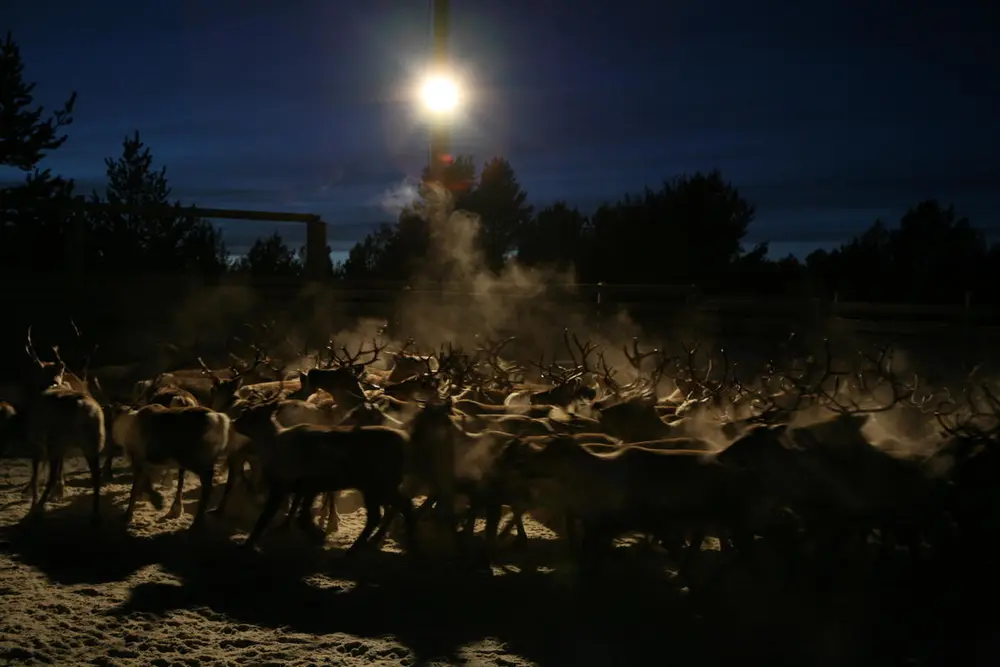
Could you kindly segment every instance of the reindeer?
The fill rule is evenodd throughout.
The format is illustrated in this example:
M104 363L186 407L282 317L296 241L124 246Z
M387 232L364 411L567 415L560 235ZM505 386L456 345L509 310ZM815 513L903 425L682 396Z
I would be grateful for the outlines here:
M557 437L540 446L531 442L534 452L522 460L522 469L529 478L546 480L555 485L555 504L567 513L568 537L573 540L577 521L583 529L583 548L586 556L598 556L613 538L624 532L635 531L652 534L672 543L678 530L694 532L696 536L681 566L683 570L705 533L710 531L727 535L744 550L751 544L755 527L774 512L771 499L754 477L739 469L725 465L716 457L701 451L651 449L628 444L614 448L584 445L575 440Z
M471 503L464 537L472 538L477 510L485 509L487 517L487 553L491 552L495 540L502 504L511 506L521 539L527 539L522 520L526 489L512 476L494 466L509 456L508 449L517 445L518 438L502 431L465 432L456 423L451 400L445 399L439 402L425 404L409 424L412 456L410 471L414 483L426 486L429 490L427 498L418 510L418 514L436 504L449 528L456 529L455 503L458 493L467 496Z
M675 438L689 435L682 420L668 424L660 417L656 392L666 368L674 360L655 349L645 352L641 351L637 339L633 339L631 352L623 345L626 358L636 373L636 380L628 386L619 385L614 378L614 373L607 365L602 355L600 361L604 376L604 382L613 392L614 401L607 399L595 402L592 407L597 411L599 424L606 432L627 442L642 442ZM658 361L653 371L647 375L643 368L643 360L657 356Z
M371 350L365 350L362 344L354 355L350 354L345 346L341 347L339 352L335 350L333 344L329 344L330 360L328 368L312 368L302 378L302 385L308 394L321 390L331 395L338 406L346 412L364 402L366 396L359 379L366 367L378 361L380 354L385 347L373 340ZM371 358L359 363L361 358L369 354Z
M173 519L183 514L182 496L184 472L189 469L199 477L201 485L201 497L191 529L202 528L211 493L216 462L228 453L230 438L230 420L228 416L201 406L189 407L165 407L156 403L135 409L117 405L113 411L112 438L125 450L133 469L133 482L124 519L126 526L130 524L140 491L146 493L157 509L162 509L162 497L152 489L150 478L152 468L165 465L177 465L179 469L175 498L167 516ZM235 471L230 468L228 484L235 478Z
M440 387L440 380L434 375L425 374L413 376L400 382L387 385L382 390L382 395L387 397L406 402L413 401L426 401L438 396Z
M199 405L198 399L190 392L177 386L173 382L165 383L161 383L162 379L162 374L152 381L148 397L145 397L145 403L161 405L165 407L191 407Z
M544 405L555 406L565 409L578 400L593 401L596 397L596 390L585 381L586 376L594 374L589 364L589 357L596 351L597 346L591 342L581 343L575 334L572 335L572 341L579 355L579 359L570 343L570 332L564 329L564 343L575 367L569 370L561 368L554 363L544 367L544 356L540 359L537 365L543 377L551 379L553 383L552 388L530 394L531 405Z
M93 492L92 523L100 523L100 456L105 444L105 423L101 406L87 392L70 388L65 378L67 372L65 364L59 356L58 347L53 346L54 361L44 361L39 358L33 346L29 325L25 350L33 364L29 392L30 401L27 408L26 437L32 451L32 472L29 484L32 514L41 513L50 497L58 499L62 496L64 459L67 452L75 448L80 450L86 459L91 472ZM47 460L49 467L49 477L40 499L37 493L38 469L42 460Z
M436 360L433 355L427 355L411 354L406 351L415 346L415 342L411 337L402 348L391 355L392 369L387 379L388 383L398 384L416 376L425 375L433 375L435 371L433 364Z
M405 433L395 429L375 426L355 427L326 427L302 424L285 429L276 418L277 402L248 409L235 422L236 429L250 437L261 461L263 474L268 490L268 499L244 547L253 548L280 506L293 494L302 496L299 522L321 544L326 535L315 527L308 512L317 496L324 492L354 489L362 493L367 513L366 526L347 552L353 554L369 542L370 537L374 543L382 532L372 536L381 521L383 507L403 515L411 551L416 547L412 518L412 503L401 492L409 443ZM393 517L388 513L386 522Z
M232 399L243 384L248 384L260 379L261 368L267 368L269 359L264 351L255 344L250 344L255 356L249 364L243 361L230 352L231 365L224 369L209 369L201 357L196 358L200 368L194 369L180 369L160 373L152 380L141 381L136 384L133 403L140 404L155 402L170 407L177 407L191 405L191 398L195 399L195 404L224 410L225 406L219 404Z

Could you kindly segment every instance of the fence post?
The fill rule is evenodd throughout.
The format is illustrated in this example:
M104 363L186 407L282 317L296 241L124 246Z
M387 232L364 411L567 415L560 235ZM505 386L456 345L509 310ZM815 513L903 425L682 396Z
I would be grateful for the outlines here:
M962 324L963 352L963 362L966 372L971 372L976 356L972 353L973 342L972 291L967 289L964 296L963 320Z
M314 281L321 281L326 279L330 264L330 259L327 250L327 226L318 216L306 222L306 253L305 272L307 280Z

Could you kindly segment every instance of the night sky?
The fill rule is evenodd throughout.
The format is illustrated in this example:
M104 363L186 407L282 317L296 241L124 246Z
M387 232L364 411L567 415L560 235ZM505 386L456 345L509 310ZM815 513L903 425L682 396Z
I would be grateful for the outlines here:
M1000 229L1000 46L994 2L762 1L453 0L452 53L474 88L469 107L454 129L453 153L508 157L536 207L563 198L589 212L600 203L684 172L717 167L758 206L748 241L771 240L774 255L841 242L881 215L894 222L907 206L926 196L953 203L981 227ZM84 191L104 186L104 157L119 155L123 136L137 128L167 171L178 199L207 206L316 212L329 222L333 250L342 252L377 223L393 219L388 207L403 184L418 177L427 155L427 133L408 90L431 48L428 0L225 0L59 1L2 3L0 32L9 27L20 44L40 101L53 107L75 88L80 95L69 141L45 165L77 180ZM225 226L228 243L237 253L270 227ZM298 226L282 226L291 242L305 238Z

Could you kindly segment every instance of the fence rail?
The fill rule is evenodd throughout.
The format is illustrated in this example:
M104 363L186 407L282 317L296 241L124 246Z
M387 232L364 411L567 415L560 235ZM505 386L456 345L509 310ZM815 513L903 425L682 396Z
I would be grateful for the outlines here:
M291 279L241 280L230 276L210 284L190 275L128 277L82 276L71 279L6 276L0 296L0 311L9 315L0 330L0 375L20 363L26 326L33 323L36 344L57 343L74 334L67 329L69 317L102 345L102 362L139 358L154 342L224 338L247 321L274 320L306 336L324 336L353 327L361 317L387 319L399 333L416 334L407 329L417 316L423 322L441 320L442 331L480 328L484 302L511 315L504 326L513 332L564 326L568 316L579 326L614 326L614 317L623 311L651 335L703 335L721 340L772 341L793 331L810 335L844 334L937 347L945 345L970 357L1000 348L1000 318L996 309L968 297L956 304L902 304L842 301L815 298L726 296L703 294L693 286L614 285L550 283L532 290L497 284L473 291L468 284L448 283L428 284L323 282Z
M681 305L705 313L764 316L799 315L805 310L826 312L829 316L847 319L922 319L932 321L952 321L964 318L992 319L1000 313L994 306L977 303L968 293L962 302L950 304L923 304L830 300L818 298L704 295L695 286L549 283L534 289L499 284L483 290L472 290L467 283L442 283L420 286L391 282L350 283L334 281L324 282L305 282L296 278L245 279L228 277L209 285L192 276L153 276L137 277L81 276L71 280L6 277L3 301L34 300L58 293L113 289L131 293L134 297L189 290L224 293L228 290L249 290L264 297L285 301L306 292L319 293L340 302L392 303L404 298L421 298L446 303L450 300L502 299L514 302L527 301L589 304L601 310L644 310L671 309Z

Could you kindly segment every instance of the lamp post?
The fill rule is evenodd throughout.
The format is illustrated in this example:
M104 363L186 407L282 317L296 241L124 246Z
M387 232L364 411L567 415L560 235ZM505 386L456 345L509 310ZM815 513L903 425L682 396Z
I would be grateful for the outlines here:
M432 15L433 68L435 73L425 84L424 91L425 105L433 112L430 124L430 178L432 182L442 183L444 179L444 157L447 153L449 136L448 116L457 102L457 91L455 83L446 78L449 64L450 0L433 0Z

